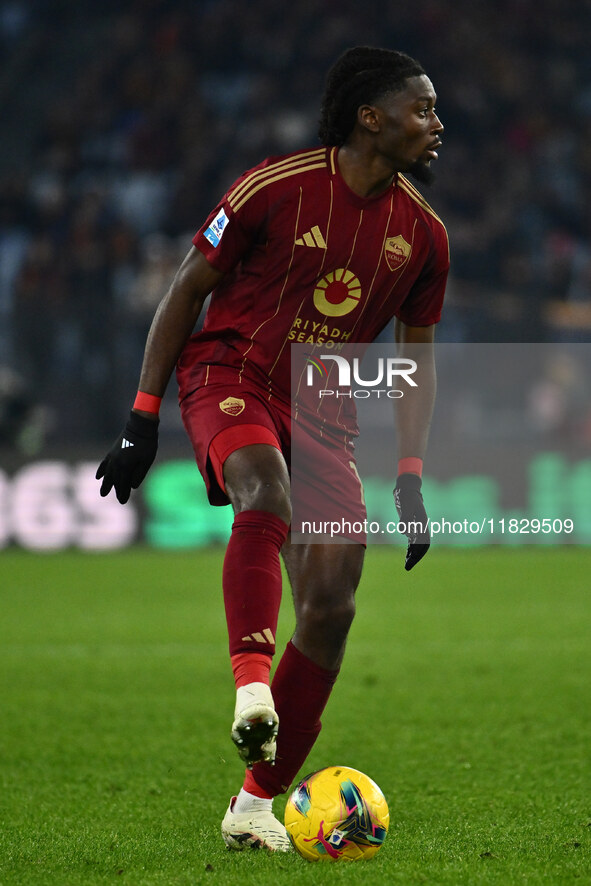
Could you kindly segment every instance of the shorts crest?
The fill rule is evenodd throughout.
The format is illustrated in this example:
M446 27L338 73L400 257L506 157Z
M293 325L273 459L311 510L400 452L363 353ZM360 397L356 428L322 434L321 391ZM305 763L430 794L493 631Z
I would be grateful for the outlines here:
M219 403L219 407L221 411L227 414L236 416L242 413L245 408L245 402L242 398L229 397Z

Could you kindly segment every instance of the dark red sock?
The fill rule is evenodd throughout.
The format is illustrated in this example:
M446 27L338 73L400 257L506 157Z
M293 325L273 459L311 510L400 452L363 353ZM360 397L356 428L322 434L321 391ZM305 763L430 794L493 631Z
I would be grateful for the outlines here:
M279 663L271 686L275 707L279 717L279 730L277 742L277 754L274 767L266 763L255 764L252 771L252 778L247 778L249 786L244 788L251 793L255 793L252 780L260 787L266 796L274 796L287 790L307 757L321 730L320 718L328 700L339 671L328 671L318 666L305 656L290 642Z
M244 790L249 793L260 798L267 799L272 799L273 795L262 789L255 780L252 771L247 769L245 773L245 777L243 785Z
M280 550L287 536L288 527L283 520L269 512L252 510L242 512L236 515L225 556L223 570L223 590L229 638L230 656L253 652L272 656L275 651L275 639L281 595L281 583Z

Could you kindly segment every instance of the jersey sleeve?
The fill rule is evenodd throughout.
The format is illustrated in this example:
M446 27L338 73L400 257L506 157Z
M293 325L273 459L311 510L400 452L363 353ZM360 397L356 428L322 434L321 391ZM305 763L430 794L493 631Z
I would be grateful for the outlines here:
M447 233L441 224L434 232L434 240L432 252L421 273L397 313L397 317L408 326L428 326L438 323L441 317L442 309L450 263Z
M195 235L192 242L203 254L210 264L219 271L226 273L233 269L248 252L254 244L264 238L267 215L267 200L264 188L245 201L235 201L234 195L240 186L242 178L236 182L210 214L205 222Z

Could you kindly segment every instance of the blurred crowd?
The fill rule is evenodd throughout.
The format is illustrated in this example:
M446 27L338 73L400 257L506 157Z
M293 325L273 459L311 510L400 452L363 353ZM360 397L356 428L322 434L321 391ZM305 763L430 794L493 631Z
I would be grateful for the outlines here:
M0 3L0 96L5 132L18 123L15 107L35 81L43 80L38 109L19 147L0 156L0 436L33 448L60 432L83 438L115 436L134 392L145 334L155 308L200 224L236 176L266 156L316 144L318 108L326 70L345 47L363 43L402 49L422 61L438 92L438 111L446 129L435 182L426 196L449 228L453 268L440 338L450 341L587 341L591 336L591 0L425 0L419 4L320 0L279 4L271 0L137 0L80 5L66 0L5 0ZM20 434L27 416L40 433Z

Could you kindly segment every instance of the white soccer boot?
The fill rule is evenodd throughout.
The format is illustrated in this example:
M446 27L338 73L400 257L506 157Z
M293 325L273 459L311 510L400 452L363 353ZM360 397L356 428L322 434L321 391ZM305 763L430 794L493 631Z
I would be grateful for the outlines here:
M286 852L291 851L292 847L284 825L278 820L270 809L252 809L248 812L238 813L233 811L237 798L233 796L221 825L222 836L228 848L233 850L254 849L264 849L280 852Z
M274 763L276 751L276 738L279 726L279 721L269 686L260 682L253 682L237 689L235 712L231 735L240 756L250 769L256 761Z

